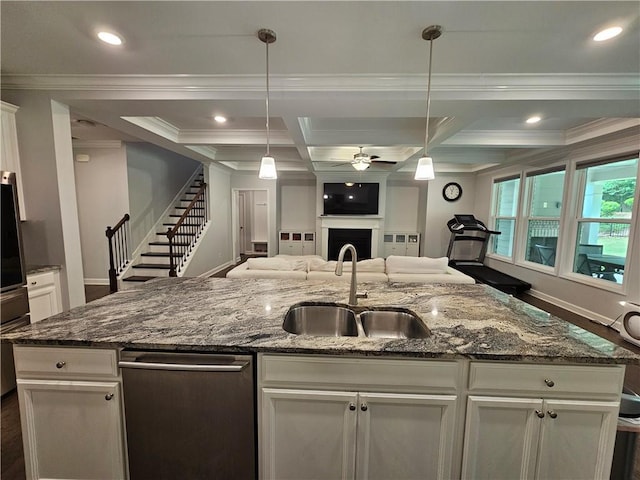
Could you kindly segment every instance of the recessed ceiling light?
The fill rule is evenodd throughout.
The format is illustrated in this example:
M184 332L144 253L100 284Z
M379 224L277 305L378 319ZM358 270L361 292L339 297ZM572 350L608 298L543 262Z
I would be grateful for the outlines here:
M106 31L101 31L97 33L97 37L102 41L108 44L116 46L122 45L123 41L122 37L112 32Z
M541 119L541 117L539 116L530 116L526 121L526 123L531 124L538 123Z
M227 118L223 116L219 115L215 115L217 116L214 116L214 120L218 123L225 123L227 120Z
M613 38L617 36L622 32L622 28L618 26L607 28L597 33L593 38L594 41L605 41Z

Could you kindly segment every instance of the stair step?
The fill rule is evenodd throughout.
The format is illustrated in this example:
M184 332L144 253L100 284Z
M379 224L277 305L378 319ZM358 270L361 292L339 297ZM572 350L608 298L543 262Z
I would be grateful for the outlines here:
M147 264L143 263L139 263L141 264L133 265L132 268L140 268L168 270L170 269L170 265L168 264L157 264L149 263Z
M125 278L123 278L122 281L133 282L144 282L155 279L160 277L146 276L134 276L136 275Z
M169 242L157 241L153 242L149 242L150 247L151 246L169 246ZM175 246L189 246L190 244L191 243L185 242L173 242L174 247Z
M192 209L195 210L203 210L206 208L204 207L193 206ZM189 207L179 206L177 206L173 208L177 209L185 210Z
M185 232L180 232L179 235L192 236L197 236L198 234L194 232L195 233ZM166 231L162 231L160 232L156 232L157 235L162 235L160 236L166 237ZM186 224L181 224L184 225ZM172 226L174 225L169 225ZM194 224L193 226L195 226Z
M140 254L143 257L165 257L167 258L171 255L167 252L168 253L162 252L148 252ZM173 257L181 257L182 255L177 253L173 253Z
M204 215L191 215L187 216L190 218L204 218ZM170 214L169 217L175 217L179 218L183 216L182 215L176 214Z

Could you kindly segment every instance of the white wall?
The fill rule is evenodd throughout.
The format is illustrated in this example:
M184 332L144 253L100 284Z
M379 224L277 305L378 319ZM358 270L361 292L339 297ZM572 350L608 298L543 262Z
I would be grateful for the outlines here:
M205 165L204 174L209 196L210 214L210 225L184 272L183 276L197 276L210 275L228 266L233 263L231 226L231 196L230 191L231 175L225 171L214 166Z
M315 181L298 181L293 184L282 182L280 185L280 230L315 230L316 220L316 185Z
M74 142L74 159L76 154L87 154L91 159L87 162L74 162L80 236L83 254L82 259L85 284L96 285L105 285L109 283L108 274L109 265L108 252L108 244L105 234L106 227L115 225L129 210L126 152L124 145L120 141L108 142ZM100 143L104 143L104 146L91 146Z
M131 244L134 251L160 218L170 204L196 170L200 167L201 163L148 143L126 143L129 196L129 204L131 219Z
M398 184L390 182L387 183L385 221L385 230L388 232L392 231L403 232L417 232L419 220L418 217L418 209L420 194L420 188L417 184L412 185Z

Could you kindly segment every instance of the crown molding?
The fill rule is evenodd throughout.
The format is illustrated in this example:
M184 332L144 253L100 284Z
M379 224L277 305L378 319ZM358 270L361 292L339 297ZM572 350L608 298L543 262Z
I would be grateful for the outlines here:
M123 142L119 140L83 140L74 139L72 142L72 148L99 149L108 149L121 148Z
M266 142L266 132L264 129L256 130L232 130L228 129L222 130L181 130L177 129L177 143L231 145L264 145ZM272 131L270 133L270 146L290 146L295 144L286 131Z
M179 129L162 119L158 117L123 116L122 119L173 142L178 144L179 134Z
M11 114L15 114L18 110L20 108L12 104L2 101L0 101L0 108L2 112L5 112Z
M469 130L453 135L440 144L444 146L464 146L468 145L499 146L503 147L511 145L515 147L532 146L561 146L565 145L565 136L563 131L531 131L509 130Z
M576 127L566 131L566 144L570 145L606 135L629 128L635 127L640 125L640 118L602 118Z

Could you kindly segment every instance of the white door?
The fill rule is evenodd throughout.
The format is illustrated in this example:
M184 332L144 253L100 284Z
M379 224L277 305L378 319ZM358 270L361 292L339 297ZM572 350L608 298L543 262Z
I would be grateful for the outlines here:
M469 396L467 404L467 414L464 445L462 478L478 480L482 479L497 480L530 479L534 478L538 438L543 418L543 401L539 399Z
M25 455L26 476L30 479L50 478L71 479L125 479L123 436L120 388L118 382L89 382L69 381L17 380Z
M427 395L405 394L361 393L358 397L358 428L356 478L363 480L414 479L452 479L452 455L453 451L456 397L451 395Z
M326 480L331 479L350 479L354 477L357 412L356 407L357 393L324 391L277 389L262 389L261 446L261 479L293 480L308 479Z
M537 479L609 479L617 425L618 403L614 402L546 400L544 404L545 417L542 425L540 447L538 458Z

